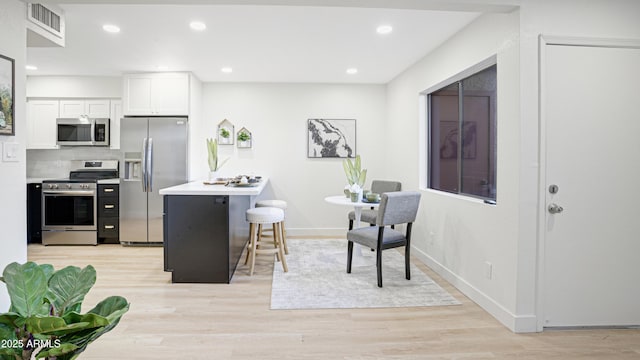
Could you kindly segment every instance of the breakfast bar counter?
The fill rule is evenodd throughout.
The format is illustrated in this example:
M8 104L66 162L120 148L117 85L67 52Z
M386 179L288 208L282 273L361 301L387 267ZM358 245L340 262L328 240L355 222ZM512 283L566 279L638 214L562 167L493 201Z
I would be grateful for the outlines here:
M163 231L164 235L164 270L172 273L172 283L229 283L249 238L249 225L246 221L246 210L255 205L255 199L264 189L268 182L268 178L262 178L260 182L253 184L209 185L202 181L196 181L159 190L164 199Z

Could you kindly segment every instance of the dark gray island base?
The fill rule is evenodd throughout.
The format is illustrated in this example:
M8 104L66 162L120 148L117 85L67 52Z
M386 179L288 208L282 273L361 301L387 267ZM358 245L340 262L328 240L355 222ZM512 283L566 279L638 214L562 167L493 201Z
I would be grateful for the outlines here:
M164 197L164 270L172 272L172 283L229 283L232 277L249 237L249 226L245 219L245 213L251 204L248 196L218 196L168 195Z
M201 182L193 182L159 190L159 193L164 196L164 215L163 219L164 233L164 270L172 273L172 283L229 283L236 269L249 238L249 225L246 219L246 210L255 205L256 196L262 192L268 180L264 178L256 187L242 187L234 188L221 185L205 185Z

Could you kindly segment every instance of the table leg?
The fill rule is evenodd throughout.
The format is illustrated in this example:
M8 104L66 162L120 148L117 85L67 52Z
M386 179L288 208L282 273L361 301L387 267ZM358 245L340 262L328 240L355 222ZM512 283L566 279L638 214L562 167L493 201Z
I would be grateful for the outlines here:
M354 219L354 229L360 228L361 215L362 211L362 207L356 206L354 208L355 221ZM361 258L362 258L362 246L359 244L354 244L354 253L356 257Z

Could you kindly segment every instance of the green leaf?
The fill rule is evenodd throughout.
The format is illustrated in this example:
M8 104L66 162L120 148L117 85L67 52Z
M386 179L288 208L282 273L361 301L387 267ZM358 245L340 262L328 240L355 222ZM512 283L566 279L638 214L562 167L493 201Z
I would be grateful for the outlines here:
M113 322L113 315L124 310L124 312L128 311L130 305L124 297L118 296L112 296L103 300L99 303L92 309L87 313L92 313L100 315L106 318Z
M4 270L3 275L11 301L12 309L23 317L29 317L35 315L46 315L42 313L44 300L44 297L47 291L47 285L46 276L42 268L33 262L28 262L22 265L15 262L8 265Z
M18 321L22 318L19 314L11 312L9 312L7 313L0 314L0 326L5 325L14 328L18 328L25 324ZM3 338L1 337L0 337L1 340Z
M43 271L48 282L51 277L55 271L53 266L50 264L40 264L39 266Z
M55 315L62 316L64 312L73 309L75 310L77 305L82 303L84 298L96 281L96 272L92 265L88 265L82 270L78 267L72 266L68 266L54 273L49 280L49 291L47 296L51 303L54 307Z
M66 354L70 353L78 349L77 345L70 343L62 343L57 346L51 348L47 350L41 352L37 354L36 358L41 359L39 358L52 357L59 357Z
M80 323L87 323L86 328L93 328L106 326L110 324L110 321L105 317L94 313L80 314L77 312L67 312L63 317L63 318L67 324Z
M42 334L49 335L54 334L59 335L71 332L76 332L86 328L90 323L79 323L67 324L63 318L54 316L34 316L26 319L26 327L29 332L33 334Z

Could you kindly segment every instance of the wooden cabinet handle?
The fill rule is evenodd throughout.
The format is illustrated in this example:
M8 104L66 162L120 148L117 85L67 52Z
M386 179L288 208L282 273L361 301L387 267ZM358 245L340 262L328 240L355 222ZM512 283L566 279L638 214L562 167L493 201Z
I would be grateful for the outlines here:
M104 208L107 209L114 209L115 207L115 205L104 205Z
M104 228L107 229L115 229L115 226L113 225L105 225Z
M114 192L114 189L112 188L106 188L105 187L104 192Z

